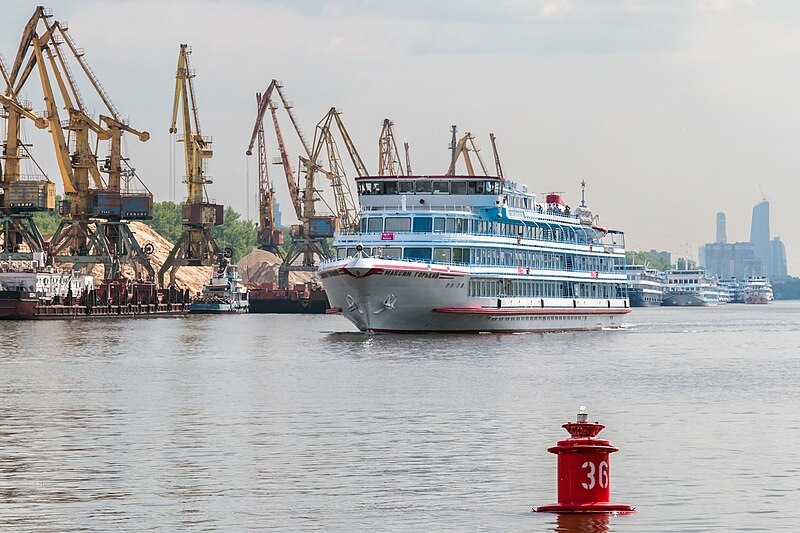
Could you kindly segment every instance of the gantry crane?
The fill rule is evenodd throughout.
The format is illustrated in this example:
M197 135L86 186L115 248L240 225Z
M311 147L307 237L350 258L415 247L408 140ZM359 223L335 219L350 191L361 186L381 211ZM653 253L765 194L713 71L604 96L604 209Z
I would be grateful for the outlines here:
M66 197L58 207L63 219L48 244L49 261L69 263L79 267L100 263L104 264L106 277L117 277L121 264L129 264L135 269L137 277L141 277L143 269L151 279L154 273L147 257L130 230L127 220L151 218L152 194L148 191L132 191L129 184L135 173L121 153L121 137L123 131L134 133L142 142L150 138L146 132L139 132L123 122L97 77L85 59L83 50L76 46L65 24L50 20L53 13L38 6L25 28L14 64L7 80L14 95L18 94L33 71L37 70L42 87L47 118ZM91 117L62 47L65 42L111 116L100 116L106 127ZM98 166L98 158L91 145L92 134L96 143L110 140L110 154L101 170ZM70 114L66 125L61 122L56 94L51 79L55 80L62 105ZM124 190L118 178L122 174L128 177ZM109 173L108 184L103 178L101 172Z
M378 176L396 176L406 174L400 161L400 157L393 131L393 122L387 118L383 122L382 129L378 141L379 153ZM406 155L408 159L408 147L406 142Z
M170 133L178 133L177 120L180 107L182 132L177 142L183 142L185 159L187 192L187 198L182 207L183 231L158 273L159 283L164 288L164 275L169 272L171 285L175 285L175 271L182 266L211 266L217 262L220 250L211 233L211 228L223 224L223 206L209 202L205 185L212 183L206 172L207 160L212 157L211 138L202 136L193 81L195 74L190 68L189 57L192 49L186 44L181 44L178 58L172 118Z

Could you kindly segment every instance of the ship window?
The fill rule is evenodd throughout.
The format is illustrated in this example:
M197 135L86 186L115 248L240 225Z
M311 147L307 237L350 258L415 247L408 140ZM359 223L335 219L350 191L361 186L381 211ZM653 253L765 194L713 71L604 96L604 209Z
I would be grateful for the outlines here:
M456 219L455 220L455 232L458 233L462 233L466 231L466 219L460 218Z
M413 232L427 233L431 232L432 228L432 217L415 217L413 220Z
M411 230L411 217L386 217L385 224L385 231L408 232Z
M443 181L433 181L433 194L448 194L450 191L450 181Z
M381 194L381 182L366 182L359 184L359 191L364 195L377 195Z
M386 258L400 258L402 253L401 248L397 247L388 247L382 248L378 247L377 252L378 256Z
M379 232L383 231L383 217L369 217L367 224L367 231L372 232Z
M445 232L445 218L440 218L438 217L434 219L434 224L433 228L434 232L441 233Z
M408 259L412 259L431 260L431 248L413 248L409 247L405 249L404 257Z
M398 184L398 189L400 193L414 193L414 182L411 180L401 180Z
M367 218L362 218L360 222L361 231L362 233L367 231Z
M468 263L468 261L464 261L463 256L464 258L463 250L460 248L454 248L452 251L452 261L455 263ZM465 250L468 252L468 249Z
M339 248L337 248L337 259L343 259L346 257L346 253L345 248L341 247Z
M356 248L354 247L349 247L351 248L347 248L346 257L354 257L356 254Z
M451 184L451 189L450 194L457 194L462 195L467 193L466 181L453 181Z
M444 262L450 262L452 259L452 252L450 248L434 248L434 260ZM455 249L458 250L460 253L460 249Z
M398 185L397 181L388 181L384 182L384 194L390 195L394 195L398 193L398 188L397 190Z
M432 189L432 182L426 179L427 180L416 180L416 192L421 193L430 193Z
M446 232L450 233L454 232L455 226L455 219L451 218L446 219Z

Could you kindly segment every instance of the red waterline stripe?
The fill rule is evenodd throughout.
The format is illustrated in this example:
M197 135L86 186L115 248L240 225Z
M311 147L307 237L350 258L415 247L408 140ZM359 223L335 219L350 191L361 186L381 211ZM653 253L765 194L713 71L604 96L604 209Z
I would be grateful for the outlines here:
M497 315L559 315L582 314L625 314L630 312L631 308L598 308L594 309L544 308L496 308L474 307L456 307L452 308L434 308L433 312L443 313L462 314Z

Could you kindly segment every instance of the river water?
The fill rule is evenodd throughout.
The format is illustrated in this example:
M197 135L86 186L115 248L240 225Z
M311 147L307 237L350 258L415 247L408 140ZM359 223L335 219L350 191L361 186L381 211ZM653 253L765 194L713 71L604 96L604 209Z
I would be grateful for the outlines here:
M341 317L260 315L125 320L0 323L0 527L1 531L222 530L515 530L581 532L705 531L797 531L800 520L800 303L779 302L765 306L728 305L720 308L634 310L626 330L563 334L363 336ZM588 405L590 417L607 425L602 435L621 449L611 457L611 499L637 506L638 514L588 520L530 512L532 507L556 502L556 457L545 450L568 435L559 425L574 418L579 405Z

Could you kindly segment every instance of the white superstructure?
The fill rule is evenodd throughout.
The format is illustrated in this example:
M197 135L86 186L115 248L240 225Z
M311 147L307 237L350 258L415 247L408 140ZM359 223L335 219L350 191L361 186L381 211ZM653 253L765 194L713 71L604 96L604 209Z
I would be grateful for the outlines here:
M665 273L665 291L662 305L667 306L712 306L720 303L719 292L716 286L706 274L705 269L690 269L686 270L670 270Z
M360 231L337 233L334 242L338 258L323 263L318 270L332 307L340 311L362 331L385 332L438 331L534 331L577 330L619 327L630 306L624 290L624 234L600 227L584 204L573 210L556 194L548 194L544 202L537 202L535 195L502 178L469 176L384 176L357 178L361 213Z

